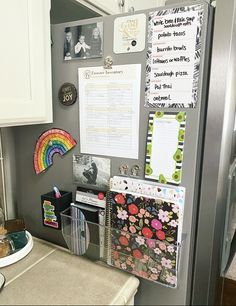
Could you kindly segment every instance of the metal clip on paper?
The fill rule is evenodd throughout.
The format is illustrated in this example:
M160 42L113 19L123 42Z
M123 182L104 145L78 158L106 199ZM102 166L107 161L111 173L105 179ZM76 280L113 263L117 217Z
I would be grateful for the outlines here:
M104 69L112 69L113 62L113 58L111 56L107 56L104 60Z
M131 176L139 176L140 167L137 165L135 165L131 167Z
M128 175L127 171L128 173L128 165L122 165L119 167L120 175L124 175L127 176Z

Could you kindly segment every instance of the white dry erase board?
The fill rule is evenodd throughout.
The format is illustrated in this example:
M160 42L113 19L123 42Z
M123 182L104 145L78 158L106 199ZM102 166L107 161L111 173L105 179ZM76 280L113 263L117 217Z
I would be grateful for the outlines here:
M149 13L148 38L146 86L145 105L148 107L174 107L191 108L196 107L197 101L198 82L200 65L201 47L201 36L204 10L202 5L191 5L193 6L180 7L153 11Z

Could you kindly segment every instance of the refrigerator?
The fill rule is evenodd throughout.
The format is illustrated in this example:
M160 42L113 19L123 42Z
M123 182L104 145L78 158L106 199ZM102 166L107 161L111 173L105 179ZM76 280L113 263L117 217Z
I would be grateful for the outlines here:
M140 110L138 136L139 140L138 158L111 157L104 152L103 157L111 158L111 176L118 175L120 165L125 164L130 168L134 165L138 165L140 169L140 179L144 177L148 117L150 111L166 111L170 112L182 111L186 113L186 136L184 146L184 155L182 167L182 179L180 185L186 188L183 228L185 238L181 246L181 255L178 276L178 285L176 289L166 287L140 278L140 285L135 300L136 305L214 305L217 297L221 292L220 276L224 274L224 266L222 269L222 253L225 257L223 261L227 262L228 253L224 251L224 243L225 219L230 223L230 217L226 218L227 212L227 192L233 188L228 188L229 184L228 176L235 157L235 134L234 130L235 112L235 21L235 0L197 1L169 1L165 6L137 12L124 14L124 16L142 14L146 15L146 36L148 31L149 13L155 11L162 11L201 5L203 9L201 33L201 48L196 105L189 107L145 107L145 91L147 51L148 42L146 37L145 47L142 51L131 53L115 53L113 49L114 37L114 22L118 16L97 17L93 19L68 22L52 26L52 66L53 88L53 112L54 120L52 124L16 127L11 129L14 138L15 154L15 171L17 215L24 218L29 232L35 236L63 246L65 245L61 232L42 226L41 195L51 191L53 184L63 190L72 191L74 198L77 185L73 182L72 167L73 154L85 153L80 151L80 96L78 80L78 68L104 66L104 59L108 56L112 57L113 65L141 65L140 101L138 101ZM103 56L94 58L67 60L63 59L65 28L103 22ZM39 136L45 131L52 128L60 128L70 133L77 142L77 146L62 157L56 154L53 158L53 164L47 171L36 175L33 165L34 149ZM68 107L59 102L58 94L61 86L66 83L73 83L77 89L78 95L76 102ZM231 248L229 241L227 248Z

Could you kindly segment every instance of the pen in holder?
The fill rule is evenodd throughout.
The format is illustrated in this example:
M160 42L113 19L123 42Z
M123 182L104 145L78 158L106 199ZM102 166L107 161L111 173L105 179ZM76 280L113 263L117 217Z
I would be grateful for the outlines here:
M43 226L44 226L60 230L61 228L61 219L60 212L64 210L69 207L71 202L72 202L72 192L65 191L61 191L57 190L57 193L55 190L42 195L41 196L41 202L42 214ZM60 196L59 198L58 193L59 191Z
M55 193L55 197L58 198L62 197L61 196L61 193L60 192L56 186L53 186L53 189Z

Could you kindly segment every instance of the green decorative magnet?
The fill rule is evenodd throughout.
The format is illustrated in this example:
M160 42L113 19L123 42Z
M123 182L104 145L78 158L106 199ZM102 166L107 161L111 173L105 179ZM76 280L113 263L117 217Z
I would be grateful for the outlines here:
M181 174L182 174L181 170L178 170L177 172L176 170L172 176L173 180L177 182L181 181Z
M166 184L167 182L167 181L164 175L162 174L160 174L159 177L159 182L163 184Z
M184 130L180 129L179 132L178 136L178 140L181 142L184 142L185 132Z
M182 151L179 149L177 149L177 150L173 156L173 159L177 162L178 162L182 161L183 155L182 156Z
M153 123L149 123L148 130L149 133L153 132Z
M185 113L183 112L179 112L176 116L176 120L180 122L186 121L185 120Z
M164 116L164 112L157 111L156 113L155 111L155 117L160 118Z
M152 152L152 144L148 144L147 147L146 155L149 156L151 156Z
M150 175L154 172L153 171L149 164L146 164L145 169L145 173L146 175Z

